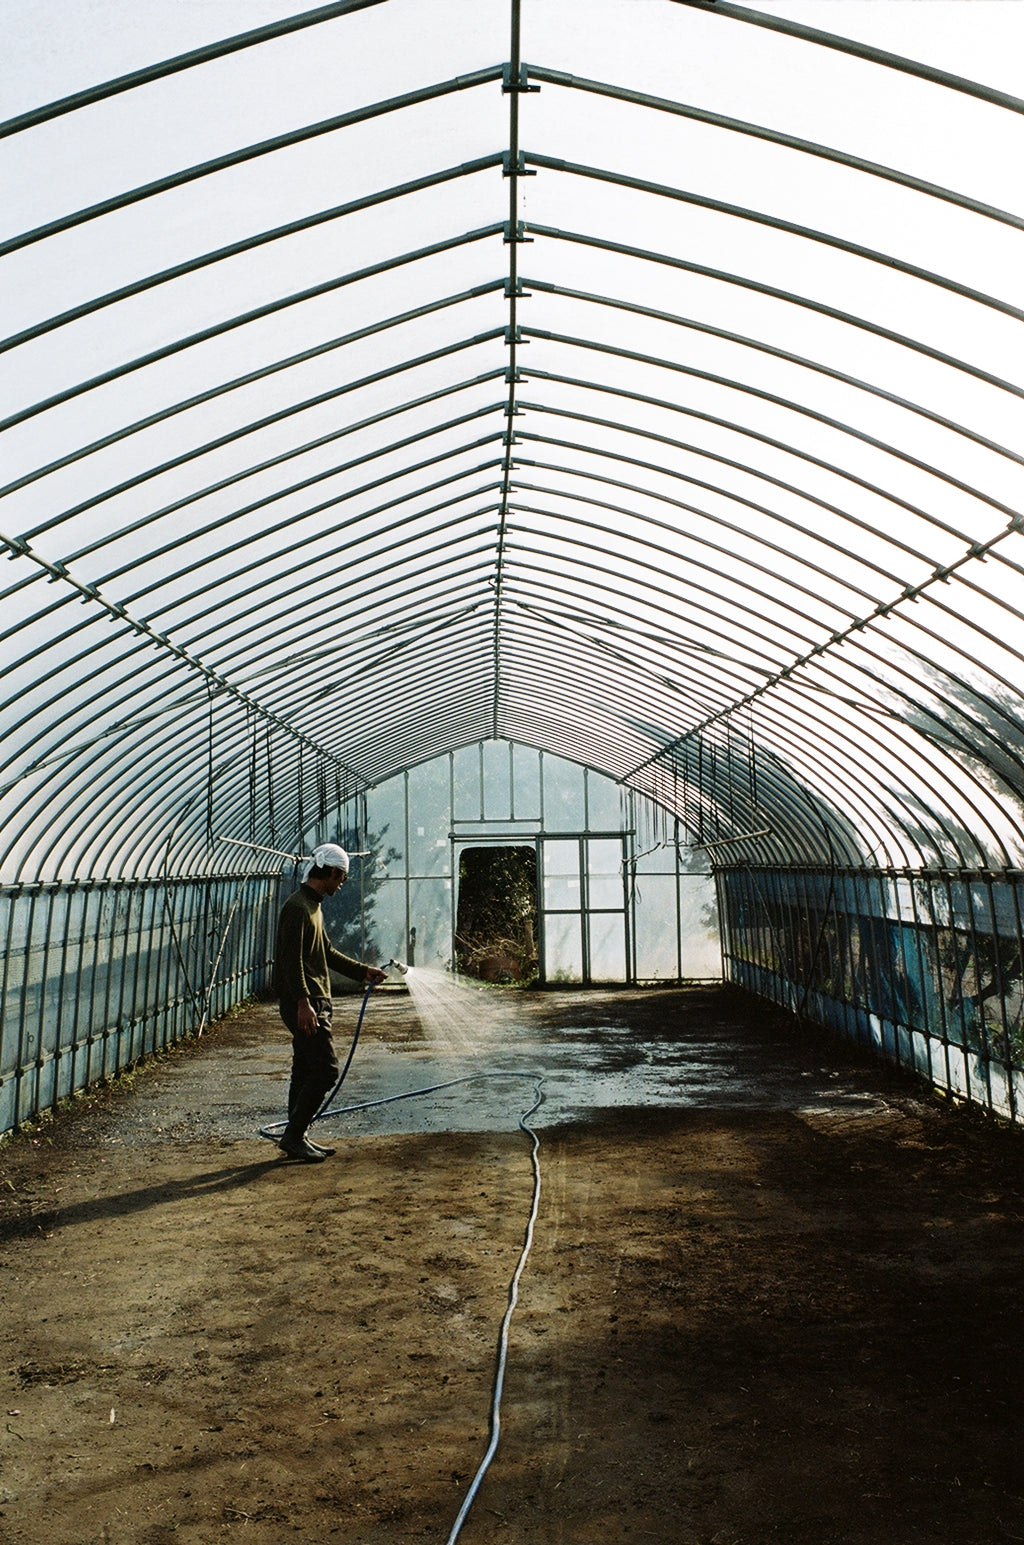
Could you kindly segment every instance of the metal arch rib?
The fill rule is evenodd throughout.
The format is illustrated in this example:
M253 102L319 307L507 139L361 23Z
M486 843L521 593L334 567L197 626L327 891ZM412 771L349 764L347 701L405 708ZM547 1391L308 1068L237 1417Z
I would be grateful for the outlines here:
M750 335L731 331L713 324L634 302L532 278L522 281L536 290L611 308L661 321L744 347L808 370L876 397L962 437L1004 458L1024 465L1024 454L991 440L957 421L951 420L916 402L899 396L876 384L839 370L819 360L795 353ZM1024 388L922 342L869 323L865 319L838 314L837 319L843 320L1007 393L1024 399ZM713 277L724 278L719 272Z
M0 137L7 137L111 97L282 36L382 3L384 0L333 0L333 2L232 36L111 79L23 113L0 123Z
M315 742L267 710L222 678L217 673L164 636L154 631L147 622L133 618L122 604L106 600L94 585L78 582L66 571L51 563L19 539L0 535L0 540L12 553L28 558L53 578L68 584L82 600L95 603L114 619L122 622L143 639L168 652L192 670L198 673L219 692L226 693L243 703L253 712L272 723L296 741L306 745L348 773L353 772L335 753Z
M1020 114L1024 114L1024 100L1014 95L910 58L846 37L834 34L764 11L754 10L734 4L729 0L672 0L672 3L684 5L711 15L764 28L843 53L913 76Z
M344 203L209 251L81 304L4 340L2 347L9 349L153 288L268 244L375 206L501 165L504 157L492 154ZM35 403L0 421L0 432L129 372L124 365ZM148 355L137 362L128 362L132 369L151 362Z
M479 85L501 79L504 66L496 65L388 99L249 145L116 195L0 242L0 258L96 219L203 178L318 137Z
M764 125L711 112L689 104L621 87L542 66L526 65L525 70L528 78L643 107L756 139L855 170L880 180L891 182L998 222L1024 230L1024 217L975 199L968 195L874 161L853 155L831 146L774 130Z
M877 249L863 246L826 232L740 205L735 205L666 184L661 184L600 168L524 150L522 156L526 164L623 187L688 204L769 228L832 248L945 290L1019 320L1024 320L1024 310L931 270L904 261Z

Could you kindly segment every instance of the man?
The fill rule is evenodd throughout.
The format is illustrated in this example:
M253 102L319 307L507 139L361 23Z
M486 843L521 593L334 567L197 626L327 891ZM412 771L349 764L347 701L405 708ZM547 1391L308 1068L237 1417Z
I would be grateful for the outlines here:
M349 857L343 848L330 843L317 846L299 887L284 904L279 919L275 959L275 982L281 1017L292 1036L293 1057L288 1106L289 1121L279 1143L284 1154L308 1163L323 1161L335 1151L309 1140L306 1131L340 1073L331 1032L332 1001L329 968L365 984L377 984L386 978L382 969L349 958L333 948L324 929L321 905L324 897L334 895L348 877Z

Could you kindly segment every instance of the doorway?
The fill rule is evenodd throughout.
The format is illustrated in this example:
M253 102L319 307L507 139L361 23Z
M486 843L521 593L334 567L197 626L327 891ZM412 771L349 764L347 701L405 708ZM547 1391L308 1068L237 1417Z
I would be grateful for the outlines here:
M525 983L536 978L538 967L538 866L535 846L505 844L494 846L468 846L459 855L457 911L455 929L455 955L458 972L488 982Z

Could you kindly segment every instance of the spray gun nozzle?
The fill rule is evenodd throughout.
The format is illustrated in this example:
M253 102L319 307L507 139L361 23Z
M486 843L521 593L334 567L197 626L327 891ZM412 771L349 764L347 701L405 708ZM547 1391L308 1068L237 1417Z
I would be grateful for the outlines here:
M386 969L392 967L404 975L408 974L409 967L401 962L393 958L388 961Z

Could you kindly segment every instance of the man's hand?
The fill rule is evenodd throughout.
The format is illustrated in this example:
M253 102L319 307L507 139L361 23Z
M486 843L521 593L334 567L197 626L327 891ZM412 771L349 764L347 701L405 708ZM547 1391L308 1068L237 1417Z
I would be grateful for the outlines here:
M374 986L381 984L386 980L386 974L384 970L378 967L370 966L367 968L364 980L366 984Z
M297 1006L297 1024L299 1031L307 1035L313 1035L317 1032L318 1026L317 1016L308 999L299 999Z

